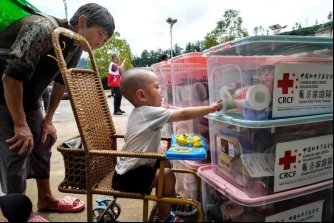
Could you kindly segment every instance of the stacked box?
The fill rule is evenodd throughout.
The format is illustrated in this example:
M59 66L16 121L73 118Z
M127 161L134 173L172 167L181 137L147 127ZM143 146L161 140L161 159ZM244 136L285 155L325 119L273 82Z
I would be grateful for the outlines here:
M252 197L263 196L312 184L331 179L333 174L333 166L332 162L333 154L333 124L333 71L332 38L304 36L253 36L225 43L211 48L204 52L208 61L208 70L210 103L221 99L224 107L222 111L209 115L210 123L210 141L213 170Z
M201 195L202 192L198 189L198 186L200 186L201 182L196 180L196 176L189 174L183 174L177 173L176 176L176 192L184 198L198 200L198 195L202 196ZM173 163L173 168L180 169L185 169L194 171L196 173L199 168L203 166L207 166L209 164L207 160L200 161L180 160L174 160ZM199 185L196 184L199 183Z
M209 99L207 73L207 61L203 54L194 52L196 53L191 53L185 54L172 58L171 62L172 72L173 99L173 106L176 108L209 105ZM208 123L207 118L202 118L198 119L192 120L187 121L177 122L173 124L173 132L176 134L186 134L192 132L201 135L205 139L207 144L209 144L209 134Z
M196 53L191 53L185 54L172 58L171 62L172 72L173 100L173 105L177 110L177 108L198 106L209 105L209 100L207 66L207 61L203 54L194 52ZM198 168L209 163L210 163L210 148L208 119L204 117L197 119L173 123L173 134L185 134L194 133L201 136L205 141L207 145L207 159L202 161L176 160L173 161L173 167L187 169L197 172ZM201 193L198 189L196 182L196 177L188 174L177 174L177 192L182 196L191 199L199 199L195 196Z
M172 106L173 102L172 82L171 81L171 64L168 62L165 61L155 64L152 65L152 69L153 71L157 76L159 80L159 86L163 93L163 98L162 107L168 108ZM173 125L172 123L168 123L166 124L165 124L162 130L162 136L166 137L170 137L173 133Z
M202 180L202 200L205 222L304 222L327 222L332 220L333 208L332 198L333 194L333 182L332 180L305 187L302 189L296 189L283 192L276 194L255 198L249 197L246 193L213 172L210 166L205 166L198 169L198 174Z
M248 122L244 120L234 119L222 121L217 114L216 119L212 116L209 122L210 129L211 153L211 161L214 172L226 179L252 197L263 196L283 191L288 190L323 181L333 178L333 132L332 115L320 115L316 116L286 119L282 119L273 121L257 122Z
M208 59L208 70L210 102L214 102L222 99L224 108L221 114L237 118L251 120L266 120L274 118L282 118L329 113L333 113L333 53L332 55L333 42L333 38L319 37L281 36L253 36L216 46L204 52Z

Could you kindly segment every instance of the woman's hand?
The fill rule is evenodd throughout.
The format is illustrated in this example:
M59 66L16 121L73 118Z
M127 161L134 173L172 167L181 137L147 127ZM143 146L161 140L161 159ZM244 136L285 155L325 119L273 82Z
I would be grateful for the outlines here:
M29 151L27 152L31 153L34 145L33 136L29 126L14 126L14 130L15 134L14 137L11 138L5 141L9 144L13 144L9 147L12 151L12 149L20 148L18 155L22 155L26 152Z
M42 128L41 141L41 142L43 145L46 141L48 135L52 136L51 137L51 146L53 146L57 140L57 131L52 122L47 122L49 121L44 120Z

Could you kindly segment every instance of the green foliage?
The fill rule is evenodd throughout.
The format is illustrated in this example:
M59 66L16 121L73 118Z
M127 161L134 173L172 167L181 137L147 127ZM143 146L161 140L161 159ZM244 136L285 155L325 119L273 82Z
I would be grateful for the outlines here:
M153 50L149 51L145 49L142 53L140 57L136 56L134 56L132 61L134 67L149 67L153 64L160 62L161 56L164 54L170 56L170 49L166 50L158 49L155 51ZM177 44L175 44L174 47L173 52L173 56L175 56L179 55L183 53L182 48Z
M333 21L333 12L332 11L330 12L329 13L327 17L328 21Z
M205 49L204 46L204 41L197 41L195 44L193 43L188 42L186 45L184 52L184 53L195 52L201 52Z
M332 21L331 21L324 24L314 25L314 26L297 29L291 31L279 33L278 35L296 35L307 36L311 36L315 35L316 32L320 30L325 29L332 28L333 24Z
M248 33L246 29L242 27L243 20L240 16L240 12L239 11L230 9L231 10L226 10L224 14L222 19L217 22L217 24L216 28L207 34L204 41L204 45L206 49L207 49L218 44L224 43L235 39L244 37L248 36Z
M107 77L109 65L110 65L112 54L116 54L119 55L120 59L120 64L125 58L127 60L126 64L125 69L126 70L132 67L132 55L130 47L126 40L120 38L120 33L116 32L115 32L113 36L106 43L102 48L98 49L93 52L99 71L101 77ZM88 67L92 68L92 66L90 62Z
M210 47L215 46L219 44L215 33L213 32L208 33L205 37L204 42L204 48L207 49L212 48Z

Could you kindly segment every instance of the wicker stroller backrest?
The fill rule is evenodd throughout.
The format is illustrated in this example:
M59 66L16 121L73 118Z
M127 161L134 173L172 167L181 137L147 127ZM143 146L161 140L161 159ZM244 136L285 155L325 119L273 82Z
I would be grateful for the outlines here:
M84 148L90 150L94 149L95 150L113 149L111 137L116 134L110 112L102 86L100 79L94 71L71 69L66 74L66 78L65 83L67 87L69 96L71 100L71 103L80 133L83 139Z
M116 149L112 136L116 134L114 126L102 84L99 75L95 60L93 56L92 51L87 41L81 36L63 28L59 28L54 31L53 38L54 46L56 53L57 59L69 96L71 104L79 131L83 141L84 148L87 150L105 150ZM66 64L61 49L59 41L59 35L61 34L80 41L86 45L93 66L93 70L83 69L67 69Z

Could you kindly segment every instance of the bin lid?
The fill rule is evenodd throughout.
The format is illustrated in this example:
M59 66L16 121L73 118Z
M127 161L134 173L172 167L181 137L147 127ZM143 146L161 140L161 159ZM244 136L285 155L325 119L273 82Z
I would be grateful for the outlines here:
M269 204L302 196L319 191L333 187L333 180L330 180L315 184L295 189L277 193L265 196L257 197L251 197L247 195L244 191L238 188L214 172L211 165L207 165L199 168L197 174L200 178L223 195L227 197L236 203L245 206L253 207L260 206L265 204Z
M196 161L190 160L182 160L180 161L183 165L192 170L196 172L200 167L205 166L211 164L211 160L206 159L204 160L194 160Z
M175 57L171 58L171 63L192 63L192 64L196 63L206 65L207 63L206 57L204 56L202 52L189 52L191 53L182 54Z
M247 37L224 43L220 45L215 46L203 52L204 56L248 56L261 55L265 56L272 55L270 56L281 55L291 55L303 53L312 51L329 50L331 53L328 54L329 57L333 57L332 51L333 45L333 38L329 37L305 36L279 35L273 35L269 36L255 36Z
M276 119L260 120L255 120L257 121L251 120L241 119L235 118L231 116L225 115L220 115L216 113L211 113L206 117L211 120L223 122L229 124L247 128L267 128L293 125L306 124L333 120L333 113L323 114L319 115L305 116L289 118Z

